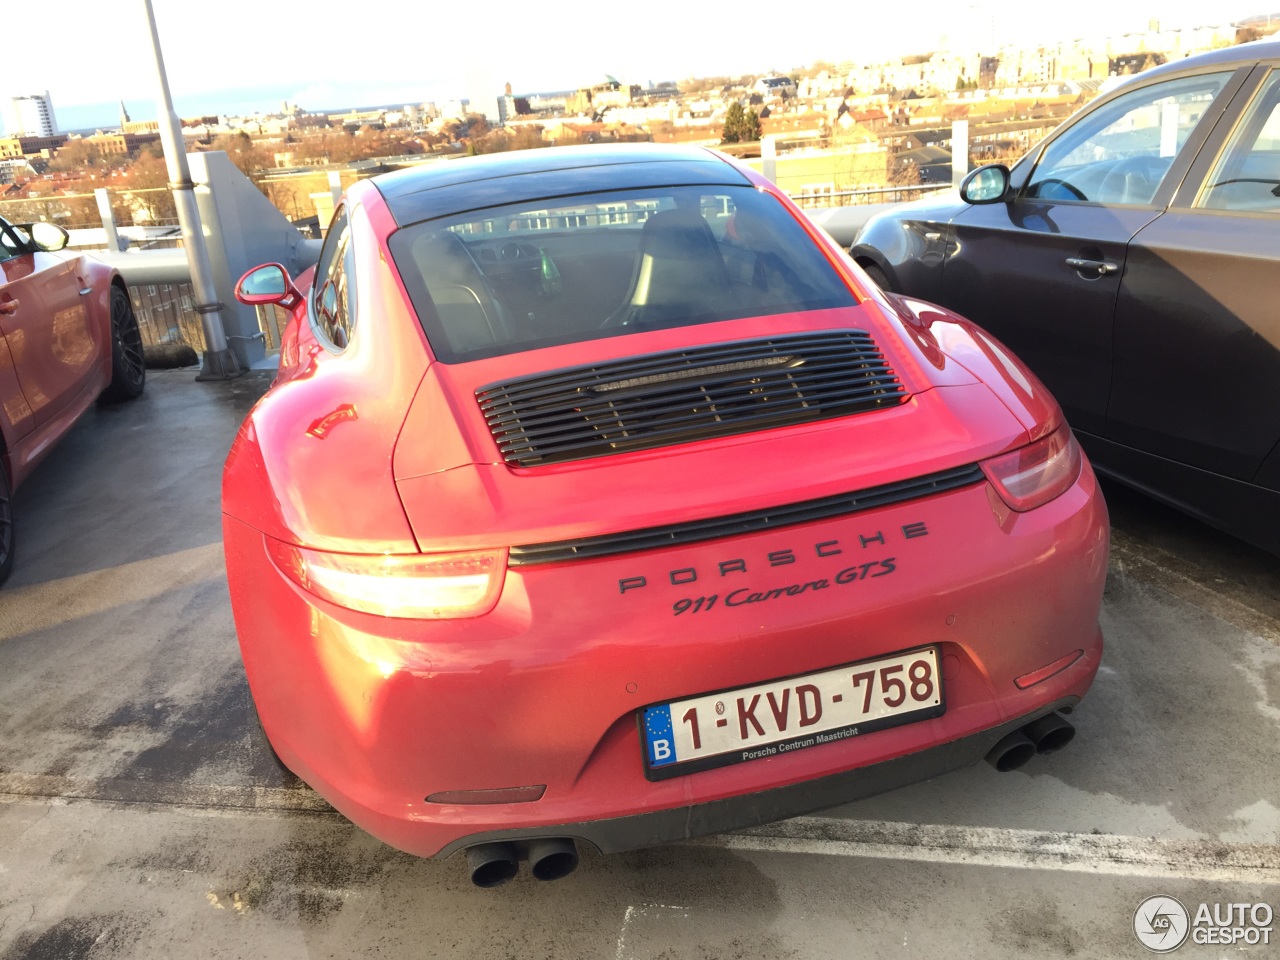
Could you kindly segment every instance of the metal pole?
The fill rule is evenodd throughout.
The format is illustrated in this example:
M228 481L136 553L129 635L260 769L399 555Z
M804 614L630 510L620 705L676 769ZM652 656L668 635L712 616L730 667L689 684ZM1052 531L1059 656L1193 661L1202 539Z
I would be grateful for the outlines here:
M196 312L201 316L205 345L202 369L196 380L223 380L235 378L245 372L228 346L221 311L224 305L218 300L208 253L190 174L180 122L173 107L151 0L141 0L150 31L159 95L159 130L182 235L192 281Z

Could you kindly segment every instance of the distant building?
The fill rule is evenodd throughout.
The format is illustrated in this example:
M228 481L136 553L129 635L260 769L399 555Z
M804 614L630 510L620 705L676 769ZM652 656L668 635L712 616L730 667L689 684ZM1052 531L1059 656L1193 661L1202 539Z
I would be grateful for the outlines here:
M47 136L17 136L0 138L0 159L39 156L55 151L67 142L68 137L62 134Z
M1167 59L1162 53L1156 53L1142 52L1110 57L1108 71L1110 76L1126 76L1135 74L1165 63Z
M40 171L33 162L25 157L0 160L0 184L10 184L20 177L31 177L37 175Z
M631 103L634 98L640 96L641 90L637 85L624 85L614 77L606 75L605 81L588 88L580 88L572 95L566 99L566 109L572 113L589 116L610 108L625 107Z
M54 137L58 132L51 96L46 90L43 94L35 94L11 97L6 105L5 120L6 131L10 137L32 136L37 137Z
M773 98L787 99L796 96L797 88L795 83L790 76L777 76L773 77L766 77L758 79L754 85L754 90L766 99Z
M385 112L382 108L365 111L358 111L354 109L346 113L326 115L330 126L339 126L344 127L353 133L362 127L369 126L375 129L383 129Z
M512 96L509 92L498 99L498 113L499 123L505 126L509 121L521 116L528 116L532 114L528 98Z
M100 134L83 138L82 142L93 145L102 155L134 155L142 146L160 142L160 134L154 130L143 130L138 132L124 132L116 134ZM131 122L127 126L145 126L144 122Z

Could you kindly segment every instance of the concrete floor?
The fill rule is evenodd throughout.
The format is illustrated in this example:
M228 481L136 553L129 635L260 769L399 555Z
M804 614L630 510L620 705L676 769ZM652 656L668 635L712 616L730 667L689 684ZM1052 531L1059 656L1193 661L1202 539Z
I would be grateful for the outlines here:
M1075 716L1079 734L1070 749L1003 776L983 766L826 813L745 833L603 859L589 854L571 878L545 885L525 876L493 892L473 889L460 862L428 863L394 851L354 828L272 761L255 721L236 647L223 577L219 524L219 468L236 427L270 378L257 372L228 384L194 384L190 371L152 372L147 394L136 403L91 411L17 495L19 565L0 597L0 960L141 957L755 958L1147 956L1131 932L1134 909L1148 895L1169 894L1188 904L1280 902L1280 563L1124 490L1107 488L1116 530L1103 618L1108 648L1095 689ZM1280 956L1280 946L1212 947L1188 943L1178 953L1191 957Z

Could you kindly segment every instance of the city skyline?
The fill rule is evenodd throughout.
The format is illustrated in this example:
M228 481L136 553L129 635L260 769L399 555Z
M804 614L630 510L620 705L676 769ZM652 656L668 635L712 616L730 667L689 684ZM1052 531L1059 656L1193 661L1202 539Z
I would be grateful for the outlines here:
M1164 0L1142 10L1115 10L1086 24L1068 10L1043 10L1010 18L1003 3L917 0L910 23L923 26L906 34L895 10L863 11L855 18L846 3L814 0L786 20L726 16L721 10L697 5L681 12L680 30L640 22L610 6L587 12L558 0L545 0L530 17L528 6L503 0L489 8L483 24L447 10L408 24L403 17L371 20L368 40L358 40L360 24L345 15L351 6L324 0L308 3L306 13L240 0L223 0L216 22L200 18L200 8L175 0L155 0L154 6L176 108L185 115L275 112L284 99L310 110L475 98L482 91L497 96L507 81L519 92L565 89L591 84L611 75L631 84L792 69L821 61L875 62L914 52L1021 44L1054 43L1079 37L1113 36L1145 29L1151 19L1166 26L1191 27L1267 12L1267 4L1227 1L1210 14L1192 0ZM118 4L111 21L94 31L74 31L60 38L55 60L36 43L25 43L6 53L6 97L49 88L63 130L113 125L123 98L135 119L154 119L154 79L140 2ZM84 23L101 14L101 4L64 0L60 8L69 23ZM268 41L245 41L247 24ZM104 62L102 49L127 53Z

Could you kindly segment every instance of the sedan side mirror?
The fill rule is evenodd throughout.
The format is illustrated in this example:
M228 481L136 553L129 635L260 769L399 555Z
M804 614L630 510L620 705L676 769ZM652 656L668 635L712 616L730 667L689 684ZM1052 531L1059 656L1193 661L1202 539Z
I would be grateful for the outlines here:
M287 309L292 309L303 297L291 281L285 268L280 263L267 263L251 269L243 275L237 283L234 296L243 304L254 306L270 304L278 304Z
M33 245L40 250L47 252L56 252L62 250L68 245L70 237L67 231L58 225L44 221L40 221L25 226Z
M962 199L971 204L990 204L1004 201L1009 193L1010 181L1010 171L1004 164L988 164L971 171L962 181L959 192Z

